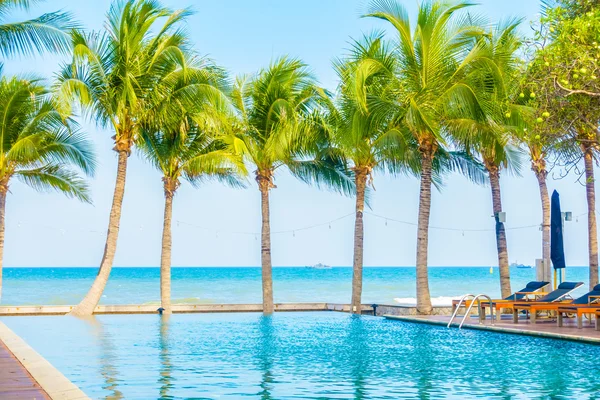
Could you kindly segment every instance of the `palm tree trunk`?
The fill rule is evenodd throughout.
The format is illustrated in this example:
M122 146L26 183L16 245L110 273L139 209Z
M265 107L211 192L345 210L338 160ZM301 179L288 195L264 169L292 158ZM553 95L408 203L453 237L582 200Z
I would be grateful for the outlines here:
M112 205L109 219L109 223L104 252L101 264L97 276L85 298L75 307L71 310L70 315L81 316L91 315L99 302L108 280L112 267L116 250L125 186L126 178L127 163L129 154L129 149L120 149L118 152L118 164L117 173Z
M551 226L550 201L546 182L547 176L547 172L544 166L538 166L533 162L532 169L534 170L538 183L540 192L542 207L542 257L547 270L550 266L550 230ZM544 279L549 278L544 275Z
M6 198L8 189L6 185L2 185L4 186L0 189L0 304L2 297L2 283L3 253L4 248L5 228L5 218Z
M428 277L428 232L431 204L432 164L434 153L433 149L425 147L421 152L421 175L419 205L417 241L416 270L417 279L416 283L417 305L417 312L420 314L431 314L432 310Z
M502 211L501 194L499 175L499 169L495 166L487 166L489 176L492 195L493 210L495 219L496 230L496 237L500 275L501 294L503 298L509 297L511 293L510 276L506 235L504 223L499 220L499 215Z
M356 193L356 211L355 222L354 245L353 271L352 286L351 312L355 314L361 314L361 304L363 276L363 261L364 239L363 210L364 212L365 193L367 177L367 170L358 168L355 171Z
M270 222L269 191L272 186L271 177L258 174L257 179L261 195L262 226L261 229L261 255L262 277L263 303L263 314L271 314L274 312L273 291L272 266L271 257Z
M172 314L171 297L171 261L172 239L172 209L174 193L174 188L171 183L172 181L166 178L164 179L165 193L165 202L163 228L161 258L160 281L161 305L163 314Z
M595 189L593 157L593 150L591 146L586 146L584 149L584 156L586 183L586 191L588 210L588 234L589 256L589 282L590 290L599 282L598 270L598 252L597 229L595 203Z

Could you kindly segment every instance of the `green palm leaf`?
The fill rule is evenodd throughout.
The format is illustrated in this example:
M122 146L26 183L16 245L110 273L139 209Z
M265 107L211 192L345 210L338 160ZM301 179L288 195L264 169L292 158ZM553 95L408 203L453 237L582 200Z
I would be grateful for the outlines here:
M48 165L38 168L16 171L14 175L18 179L29 186L39 191L45 191L54 190L64 194L69 197L73 197L85 202L91 203L91 199L89 196L88 187L85 181L75 172L67 169L60 165Z
M25 21L10 23L1 23L2 18L6 16L13 9L19 8L28 10L30 6L39 1L19 0L0 0L0 56L9 57L19 54L31 55L43 51L48 51L66 53L71 49L70 44L69 31L78 28L78 24L74 22L73 16L69 13L59 12L48 13L36 18Z
M14 175L37 190L55 189L68 195L89 202L86 184L72 168L77 168L87 175L93 175L96 163L91 144L73 120L63 117L54 106L48 91L39 80L27 80L14 77L10 79L3 77L0 82L0 178L6 185Z

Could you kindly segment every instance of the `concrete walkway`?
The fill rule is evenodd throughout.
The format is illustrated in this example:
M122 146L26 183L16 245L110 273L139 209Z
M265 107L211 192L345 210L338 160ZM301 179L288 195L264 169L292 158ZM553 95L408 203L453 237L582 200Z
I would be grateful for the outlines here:
M35 380L31 376L23 366L8 349L4 343L0 339L0 399L11 399L18 400L22 399L33 400L47 400L51 399Z

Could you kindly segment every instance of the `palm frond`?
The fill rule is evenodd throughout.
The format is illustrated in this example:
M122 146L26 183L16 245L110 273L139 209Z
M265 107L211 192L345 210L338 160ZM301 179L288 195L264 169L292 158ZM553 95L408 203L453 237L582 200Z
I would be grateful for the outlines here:
M472 157L469 153L461 151L441 151L437 156L434 162L434 170L439 177L443 176L444 171L450 171L457 172L467 177L471 181L480 185L486 184L488 181L487 173L484 165L479 161Z
M326 189L335 191L348 196L354 195L356 190L353 173L341 159L337 157L323 155L320 159L300 160L290 160L285 165L290 169L291 174L306 184L315 186L320 189Z
M73 166L88 175L93 175L96 165L96 160L90 143L74 121L69 117L65 117L57 110L48 90L39 80L29 80L15 77L11 78L1 77L0 82L0 156L0 175L9 181L12 176L19 176L25 182L37 189L52 188L88 202L85 183L74 171Z
M84 180L80 178L78 174L59 165L46 165L38 168L19 170L15 171L14 176L29 186L41 192L54 190L67 196L76 198L87 203L92 203L89 194L88 186Z
M25 21L7 24L0 24L0 56L10 57L19 54L32 55L38 52L46 51L66 53L70 50L70 43L69 32L74 29L78 29L78 24L73 22L74 18L72 14L61 12L56 12L43 15L37 18Z

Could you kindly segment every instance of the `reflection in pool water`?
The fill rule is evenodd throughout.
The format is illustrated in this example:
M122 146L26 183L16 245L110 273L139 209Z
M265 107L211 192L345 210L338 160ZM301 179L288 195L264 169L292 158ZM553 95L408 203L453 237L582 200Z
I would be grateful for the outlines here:
M593 398L600 393L599 366L600 346L487 332L465 331L329 312L278 313L269 318L258 314L176 314L169 317L156 315L106 315L84 320L67 317L9 317L1 320L20 335L92 398L123 399L238 398L276 399L289 398L341 398L364 399L380 398L461 399L485 398Z

